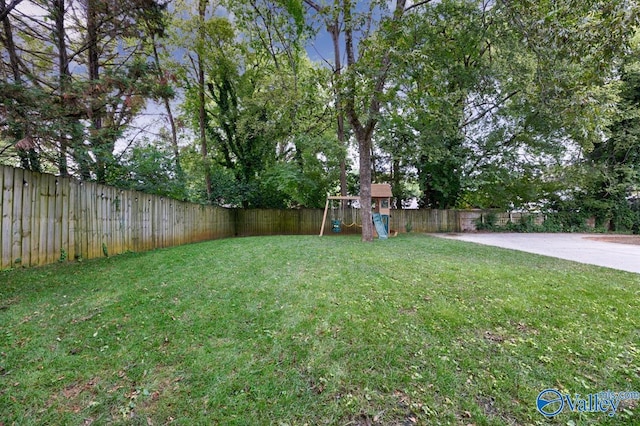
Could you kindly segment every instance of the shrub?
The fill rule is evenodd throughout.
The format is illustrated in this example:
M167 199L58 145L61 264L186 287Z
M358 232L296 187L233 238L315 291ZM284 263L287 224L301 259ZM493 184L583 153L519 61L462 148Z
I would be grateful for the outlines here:
M476 230L482 230L497 231L501 229L497 223L498 221L498 216L492 212L488 212L490 213L482 214L475 222Z

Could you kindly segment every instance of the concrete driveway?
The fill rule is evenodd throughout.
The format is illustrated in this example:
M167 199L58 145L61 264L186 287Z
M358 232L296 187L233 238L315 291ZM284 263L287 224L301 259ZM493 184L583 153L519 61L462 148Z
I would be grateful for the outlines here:
M568 260L626 271L640 273L640 245L615 243L601 240L602 238L615 239L615 236L604 236L597 234L536 234L514 233L481 233L477 234L438 234L437 236L488 245L534 253Z

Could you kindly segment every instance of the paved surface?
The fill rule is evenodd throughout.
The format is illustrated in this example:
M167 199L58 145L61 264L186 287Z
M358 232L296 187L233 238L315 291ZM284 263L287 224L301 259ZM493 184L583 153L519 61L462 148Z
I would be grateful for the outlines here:
M482 233L478 234L437 234L437 236L488 245L534 253L589 264L632 272L640 273L640 245L636 245L597 241L590 238L599 237L593 234L535 234L513 233Z

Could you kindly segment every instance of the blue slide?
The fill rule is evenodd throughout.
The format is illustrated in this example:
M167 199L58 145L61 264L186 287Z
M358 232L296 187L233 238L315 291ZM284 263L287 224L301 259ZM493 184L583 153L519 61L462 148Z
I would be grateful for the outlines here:
M389 237L388 236L385 225L382 222L380 213L374 213L373 215L373 219L375 227L379 237L379 239L386 239Z

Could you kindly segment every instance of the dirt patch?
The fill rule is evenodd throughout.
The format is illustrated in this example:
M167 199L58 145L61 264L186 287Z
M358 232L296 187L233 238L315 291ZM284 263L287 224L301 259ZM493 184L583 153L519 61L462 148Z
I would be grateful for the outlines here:
M0 304L0 310L5 310L9 309L10 306L19 302L19 298L17 297L14 297L6 299Z
M604 236L585 237L585 239L596 241L616 243L623 244L636 245L640 245L640 235L608 235Z
M67 386L61 391L51 396L47 404L47 408L56 405L59 412L70 412L77 413L83 410L91 400L97 393L96 387L100 381L99 377L95 377L87 382L76 382ZM84 395L90 395L87 397Z

